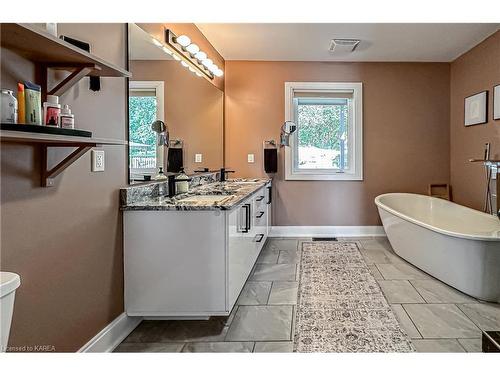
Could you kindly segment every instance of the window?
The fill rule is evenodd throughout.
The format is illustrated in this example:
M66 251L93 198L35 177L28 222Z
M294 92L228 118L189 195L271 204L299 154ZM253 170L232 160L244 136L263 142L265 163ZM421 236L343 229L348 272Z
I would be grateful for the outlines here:
M285 180L362 180L362 83L285 82L285 118L295 123L297 128L290 138L290 147L285 147Z
M131 81L129 87L129 167L132 175L155 174L157 163L156 142L156 134L151 128L151 124L158 119L164 121L163 106L163 97L164 85L162 81Z

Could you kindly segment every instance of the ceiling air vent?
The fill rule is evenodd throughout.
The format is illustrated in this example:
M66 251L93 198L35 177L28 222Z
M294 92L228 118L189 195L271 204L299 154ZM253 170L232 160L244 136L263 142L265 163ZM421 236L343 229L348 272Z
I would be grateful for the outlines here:
M356 39L332 39L331 42L329 50L331 53L344 52L349 53L354 51L360 42L360 40Z

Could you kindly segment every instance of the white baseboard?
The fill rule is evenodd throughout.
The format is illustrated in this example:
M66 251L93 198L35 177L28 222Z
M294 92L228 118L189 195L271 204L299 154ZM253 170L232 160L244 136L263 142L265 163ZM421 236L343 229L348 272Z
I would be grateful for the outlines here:
M89 352L94 353L111 352L133 331L142 320L142 317L134 317L128 316L125 312L120 315L102 330L81 348L77 352Z
M382 236L386 235L382 226L273 226L268 237L361 237Z

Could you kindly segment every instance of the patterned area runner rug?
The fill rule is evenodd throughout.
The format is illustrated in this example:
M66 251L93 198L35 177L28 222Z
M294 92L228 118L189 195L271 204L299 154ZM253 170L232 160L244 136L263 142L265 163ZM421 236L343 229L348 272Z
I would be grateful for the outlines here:
M305 242L302 247L300 269L299 290L294 339L294 352L413 352L414 350L410 340L399 324L392 310L362 257L355 243L345 242Z

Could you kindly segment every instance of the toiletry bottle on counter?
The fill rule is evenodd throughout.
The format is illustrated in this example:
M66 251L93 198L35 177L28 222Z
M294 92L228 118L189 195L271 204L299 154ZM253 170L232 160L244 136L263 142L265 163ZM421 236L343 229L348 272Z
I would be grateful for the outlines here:
M165 180L169 178L164 174L163 169L163 167L159 167L159 169L158 173L154 178L154 180Z
M26 113L25 122L26 124L37 125L42 125L41 110L41 88L39 85L29 82L24 82L25 102L25 115Z
M189 189L189 182L187 181L178 181L180 182L176 182L176 192L180 194L185 193L187 193ZM185 169L181 167L180 170L180 174L175 178L186 180L189 178L185 173L184 170Z
M74 129L74 115L71 113L71 109L69 107L69 105L65 104L61 112L60 117L60 127L64 129Z
M17 123L17 114L18 106L17 99L13 95L13 91L6 89L1 89L1 123L9 123L13 124Z
M43 120L44 118L43 124L49 126L59 126L59 119L61 112L61 106L59 103L59 97L54 95L47 95L47 101L43 103Z

